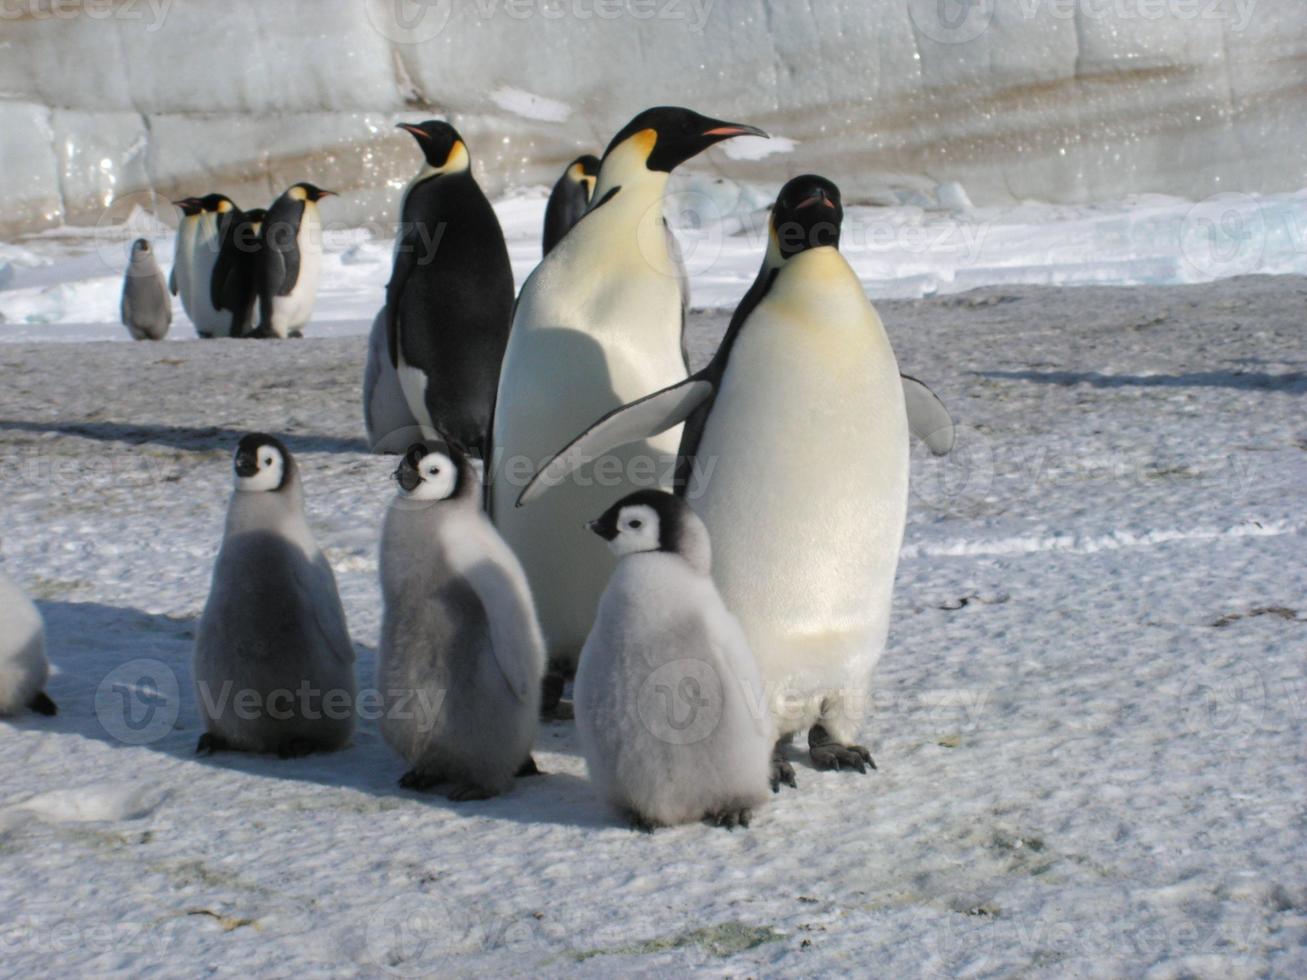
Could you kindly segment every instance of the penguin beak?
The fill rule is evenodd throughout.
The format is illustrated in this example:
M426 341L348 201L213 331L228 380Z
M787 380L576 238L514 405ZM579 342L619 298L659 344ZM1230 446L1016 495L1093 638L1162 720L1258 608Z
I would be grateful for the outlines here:
M337 192L326 190L319 189L317 193L317 197L321 198L333 196L338 196Z
M802 210L806 208L820 204L831 210L836 206L823 189L818 191L802 201L797 205L796 210Z
M257 474L258 470L258 465L256 457L252 454L248 453L241 453L236 456L235 463L235 471L237 476L241 478L250 478Z
M599 535L601 533L600 528L600 522L597 520L591 520L584 522L584 527L588 530Z
M398 123L395 128L404 130L420 140L426 139L428 135L425 131L416 125L405 123Z
M769 134L757 127L743 124L713 121L714 125L703 133L703 137L710 137L712 142L746 135L769 139Z

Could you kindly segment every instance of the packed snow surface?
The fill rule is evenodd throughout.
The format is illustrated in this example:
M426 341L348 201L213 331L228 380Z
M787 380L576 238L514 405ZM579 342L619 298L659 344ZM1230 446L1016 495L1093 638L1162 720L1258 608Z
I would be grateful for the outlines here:
M1307 279L1263 276L1187 286L1060 289L1007 285L953 295L878 304L903 369L931 383L959 420L959 448L945 461L913 453L913 491L890 638L861 735L880 767L870 774L815 772L795 745L799 787L776 796L745 832L690 826L641 836L593 799L570 722L543 725L536 757L546 773L489 802L457 804L397 788L404 767L365 720L347 751L299 760L192 754L199 731L188 657L225 516L233 443L250 428L280 433L301 461L311 524L336 570L365 686L372 681L380 617L376 545L394 462L365 453L359 404L364 338L323 336L372 315L361 296L349 314L327 275L329 315L298 342L12 344L0 346L0 490L4 568L34 595L46 619L58 716L0 722L0 940L5 974L411 976L819 975L1255 977L1307 971L1307 686L1303 487L1307 485L1307 362L1301 341ZM701 363L727 322L720 311L691 317L692 354ZM96 319L41 328L89 337L113 335L95 301ZM62 260L15 273L88 280ZM334 260L380 283L386 248L377 245L377 267Z

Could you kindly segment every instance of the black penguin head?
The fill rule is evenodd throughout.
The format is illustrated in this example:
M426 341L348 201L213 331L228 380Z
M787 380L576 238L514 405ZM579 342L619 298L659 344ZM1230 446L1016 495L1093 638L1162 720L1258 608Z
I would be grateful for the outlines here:
M706 117L687 108L662 106L645 110L632 119L612 140L605 153L605 161L623 144L630 142L633 150L642 157L648 170L670 172L677 166L718 142L738 136L751 135L766 138L767 134L756 127Z
M804 175L791 179L782 189L772 211L771 228L777 248L785 260L806 250L826 246L838 248L843 215L842 200L838 187L826 178L815 175Z
M203 209L203 205L200 199L195 197L188 197L171 203L181 209L184 216L189 217L200 214Z
M422 151L428 166L442 174L467 170L471 160L466 145L455 128L448 123L440 120L429 120L419 124L399 123L396 128L403 129L413 135Z
M584 189L586 201L590 201L593 195L596 184L600 166L600 162L598 158L590 153L579 157L570 164L565 172L568 179Z
M234 465L236 488L241 491L252 492L279 491L287 485L292 473L293 459L285 445L274 437L263 433L250 433L240 440L234 458Z
M335 192L322 189L311 183L305 182L298 182L290 187L286 193L296 200L311 202L316 202L327 196L335 196Z
M615 503L599 518L588 523L587 527L608 542L609 548L619 557L635 553L660 551L675 553L688 558L697 557L706 547L706 530L699 519L683 500L665 491L648 489L634 492Z
M151 251L151 247L149 241L143 238L137 238L132 244L131 249L132 255L141 254L147 254Z
M198 200L202 211L208 213L216 213L220 214L229 212L235 209L235 203L225 195L218 193L211 193Z
M266 218L267 210L262 208L256 208L245 212L245 216L250 223L257 225L262 223Z
M394 474L404 498L419 501L438 501L453 498L463 499L476 494L477 478L468 458L461 448L452 443L419 442L411 445L402 458Z

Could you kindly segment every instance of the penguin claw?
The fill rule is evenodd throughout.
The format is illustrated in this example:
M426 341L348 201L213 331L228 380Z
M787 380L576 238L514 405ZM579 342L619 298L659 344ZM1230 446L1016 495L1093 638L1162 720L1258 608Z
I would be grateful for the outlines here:
M792 765L783 759L773 757L771 765L771 773L770 784L773 793L779 793L781 784L797 789L797 783L795 771Z
M629 824L632 832L637 832L648 835L652 835L657 828L657 824L645 818L640 814L631 812Z
M444 781L439 775L420 772L412 768L399 779L398 784L401 788L422 792L430 789Z
M733 810L725 810L712 814L707 814L706 821L717 827L732 831L738 826L742 828L748 828L751 820L751 811L744 808Z
M865 747L855 744L843 745L835 741L821 725L814 725L809 732L809 744L810 756L815 767L820 770L838 770L845 768L865 774L869 768L873 770L877 768L869 752Z
M226 740L218 736L211 733L204 733L199 738L195 751L197 755L206 755L211 756L217 752L228 750L230 747Z

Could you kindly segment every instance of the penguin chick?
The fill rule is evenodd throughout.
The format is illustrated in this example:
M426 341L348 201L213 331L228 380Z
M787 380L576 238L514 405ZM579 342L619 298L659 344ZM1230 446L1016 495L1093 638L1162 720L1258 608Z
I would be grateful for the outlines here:
M172 316L171 299L164 278L149 242L139 237L132 245L121 298L121 319L134 340L162 340L168 333Z
M769 798L770 754L775 737L759 671L738 621L725 607L710 575L711 551L706 526L683 501L664 491L642 490L624 497L589 525L620 559L600 602L596 620L583 649L575 682L575 721L590 776L602 798L632 815L634 826L644 829L704 819L723 827L747 826L753 809Z
M591 201L599 172L600 160L593 155L582 155L569 164L552 189L545 211L542 245L543 254L547 255L587 210Z
M25 708L47 716L57 714L56 705L43 690L50 672L45 650L43 621L38 609L10 577L0 569L0 716L12 715Z
M200 710L207 728L196 751L234 750L275 753L287 757L341 748L349 741L354 725L355 689L354 656L332 569L316 543L305 519L303 492L296 462L287 448L271 435L251 434L241 439L235 455L235 487L228 509L225 534L214 569L211 590L199 624L194 653L194 673Z
M400 489L385 518L379 557L384 606L377 683L384 702L382 736L411 766L399 785L420 790L450 782L452 800L484 799L507 791L515 775L537 772L529 755L537 727L544 647L525 573L481 509L482 489L473 466L461 449L418 443L410 447L395 473Z

